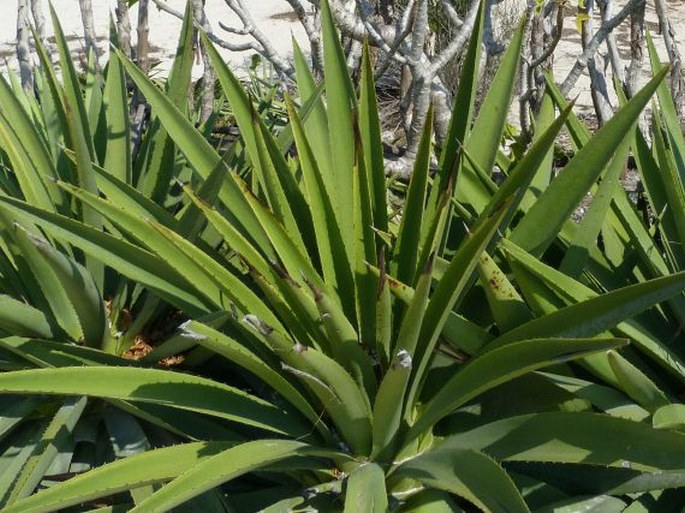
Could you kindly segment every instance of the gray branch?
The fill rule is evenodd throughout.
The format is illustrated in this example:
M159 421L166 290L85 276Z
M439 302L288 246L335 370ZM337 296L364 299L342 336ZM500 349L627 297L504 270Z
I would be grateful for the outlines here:
M29 10L28 0L19 0L17 14L17 38L16 49L20 70L21 83L24 90L29 94L33 94L34 81L30 57L30 33Z
M602 22L601 26L594 34L586 46L582 53L578 56L574 65L560 86L561 91L564 95L568 95L583 71L588 65L589 60L594 57L599 47L605 39L607 35L629 16L634 10L645 3L645 0L629 0L619 12L611 18Z

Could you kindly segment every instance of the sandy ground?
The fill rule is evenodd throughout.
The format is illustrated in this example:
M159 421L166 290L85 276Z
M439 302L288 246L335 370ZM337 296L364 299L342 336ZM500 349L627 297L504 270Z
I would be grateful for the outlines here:
M566 16L561 40L555 52L554 75L557 81L561 82L567 75L575 63L580 50L581 38L576 26L575 14L569 9ZM675 39L682 57L685 58L685 0L667 0L670 19L675 31ZM589 76L585 71L569 95L572 98L578 95L576 105L581 112L588 113L594 113L590 92L591 85ZM658 19L651 0L647 0L646 17L646 28L651 34L662 62L668 62L666 50L659 29ZM614 32L620 56L627 67L630 60L630 27L626 19ZM647 53L645 50L645 60L642 77L642 83L646 83L651 77L651 70ZM627 0L615 0L613 12L618 13L621 7L625 4ZM609 81L611 66L607 57L605 63ZM606 46L601 46L600 55L606 55ZM612 105L616 106L616 96L611 93ZM600 20L596 19L595 28L599 28ZM607 88L613 93L613 88L610 83Z
M306 39L304 31L299 23L293 23L283 16L278 16L292 11L284 0L249 0L250 10L255 21L262 29L274 46L286 57L291 55L291 38L294 36L305 45ZM156 70L163 74L170 66L169 58L175 50L181 26L181 20L157 9L150 1L149 18L152 58L161 61ZM11 66L16 66L14 45L16 40L16 22L17 0L0 0L0 58L7 60ZM75 49L82 45L83 32L80 12L77 0L52 0L66 36L72 41ZM243 28L238 19L228 8L223 0L206 0L206 11L214 31L220 38L237 42L242 41L244 36L236 36L223 31L218 25L219 20L227 26ZM95 26L100 48L106 49L109 30L109 20L110 12L114 17L115 0L92 0ZM238 68L248 63L253 52L231 52L220 48L221 55L233 66ZM168 5L178 11L183 12L186 0L167 0ZM137 17L137 7L133 6L130 13L133 30L132 39L136 40L135 28ZM48 30L48 34L53 35L47 11L48 0L44 0ZM201 74L201 69L194 69L194 76Z
M301 25L285 14L291 13L289 5L283 0L249 0L250 9L256 22L284 57L291 56L291 39L294 35L306 49L306 39ZM151 2L150 11L150 38L154 59L161 61L155 70L163 75L170 65L169 57L174 51L181 24L180 20L160 11ZM555 76L560 82L572 67L580 50L580 40L573 11L568 8L561 42L555 53ZM4 58L12 66L16 66L14 46L16 30L16 0L0 0L0 58ZM82 46L82 26L77 0L52 0L67 36L76 51ZM241 27L239 21L229 10L223 0L207 0L206 7L209 19L217 35L233 41L240 41L241 37L224 32L218 25L219 20L228 26ZM107 44L109 17L117 1L112 0L92 0L98 39L104 50ZM681 54L685 55L685 0L667 0ZM571 93L571 97L578 95L577 106L581 111L592 111L589 77L584 73ZM647 0L647 26L653 34L663 60L666 56L662 40L658 33L658 24L652 0ZM616 32L618 46L627 66L629 56L629 28L625 22ZM231 52L221 49L222 56L233 66L239 68L249 62L252 52ZM499 7L515 13L522 0L501 0ZM186 0L168 0L168 5L179 11L183 10ZM626 0L615 0L614 12L618 12ZM135 27L137 12L135 6L131 13L131 23ZM644 80L649 78L648 65L646 61ZM202 74L199 65L194 71L195 76Z

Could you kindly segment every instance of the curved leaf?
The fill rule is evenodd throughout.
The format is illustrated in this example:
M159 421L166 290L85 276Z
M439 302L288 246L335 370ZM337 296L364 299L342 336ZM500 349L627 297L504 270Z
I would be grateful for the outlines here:
M467 449L455 449L444 444L399 466L393 475L414 479L428 486L453 493L467 499L485 511L496 513L529 513L529 509L511 479L502 467L494 460L482 453Z
M567 463L579 463L624 469L629 468L646 472L667 471L682 475L685 471L685 435L673 432L656 430L646 424L592 413L551 412L514 417L494 422L448 438L444 443L444 449L470 449L483 451L500 461L529 461Z
M271 464L293 456L321 453L327 453L300 442L280 440L260 440L242 444L226 450L215 456L194 465L170 483L131 510L134 513L167 511L208 490L246 473L266 467Z
M230 444L217 442L196 442L150 451L113 462L49 488L37 494L17 502L5 509L2 513L46 513L132 489L147 484L168 481L183 473L189 468L227 448Z
M626 340L616 339L566 339L561 338L529 340L504 346L485 353L473 359L457 372L426 405L407 435L405 442L411 440L457 408L486 390L531 371L549 365L583 357L596 352L609 350L625 344Z
M156 404L197 412L257 427L273 432L298 436L308 433L308 428L299 421L268 402L224 384L204 378L168 371L137 368L90 366L86 367L68 367L20 371L0 374L0 393L72 395L84 395L104 398Z

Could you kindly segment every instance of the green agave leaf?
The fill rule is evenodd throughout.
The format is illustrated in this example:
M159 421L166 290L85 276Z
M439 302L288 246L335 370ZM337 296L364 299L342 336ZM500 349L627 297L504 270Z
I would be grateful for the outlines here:
M499 225L507 211L507 203L500 211L490 216L478 226L462 244L450 262L428 303L422 324L414 359L416 363L413 380L406 406L408 412L414 405L427 372L434 348L450 314L462 297L476 267L480 256L495 236Z
M125 458L151 450L150 442L145 433L139 421L130 413L118 408L106 408L102 415L102 419L110 441L114 455L117 460ZM150 495L154 492L154 485L146 485L130 490L131 496L136 504Z
M424 207L426 201L429 171L431 156L432 127L433 123L433 111L430 107L427 117L410 182L395 246L390 271L393 276L400 281L407 284L414 285L418 276L417 265L419 254L418 249L421 243L421 230L423 225Z
M156 116L152 120L145 141L148 147L152 147L152 151L144 171L138 171L137 181L138 189L156 203L162 204L168 193L173 173L176 152L174 143ZM192 19L192 5L187 3L174 61L167 82L167 98L182 112L186 112L188 101L188 90L190 86L192 68L194 59L193 45L194 29Z
M93 278L85 268L44 241L36 240L35 242L37 249L51 269L65 293L78 319L80 332L75 341L81 340L91 347L102 347L106 349L112 349L108 345L108 321L103 300ZM56 310L56 314L60 311Z
M241 132L241 136L256 172L260 175L260 180L264 178L264 170L260 161L257 139L260 130L255 128L255 124L260 125L260 118L255 114L251 101L242 85L215 48L206 34L201 32L200 36L213 67L216 71L218 79L231 107L231 111ZM267 186L263 181L261 186ZM265 191L268 195L271 191Z
M311 215L291 172L277 145L268 129L264 127L260 117L253 111L252 126L255 136L257 154L253 157L253 162L259 162L261 170L261 182L271 211L283 226L293 242L300 252L308 255L304 240L312 232ZM297 216L301 224L298 226Z
M62 96L62 88L57 79L57 75L50 57L41 40L32 29L33 39L40 63L39 74L35 75L40 77L36 82L41 88L40 98L43 116L45 120L46 132L48 140L49 150L56 164L59 176L63 178L71 177L71 170L61 158L65 146L68 141L68 132Z
M542 322L546 315L554 312L565 305L576 306L590 299L598 300L604 298L588 287L558 271L547 266L535 258L518 248L508 240L502 239L501 243L511 264L516 270L524 295L542 317L532 322ZM620 320L615 325L618 332L632 340L635 346L646 353L663 367L676 375L685 376L685 366L679 356L633 320ZM596 315L604 315L599 310ZM528 280L529 276L533 276L533 280ZM607 304L606 307L610 310L611 306Z
M674 102L672 95L667 83L663 82L657 90L657 94L660 108L664 118L669 145L672 149L674 158L682 187L682 181L685 180L685 138L683 135L679 117ZM653 74L657 73L661 67L661 63L649 31L646 37L648 51Z
M72 244L128 277L146 286L180 308L195 313L205 313L210 309L204 301L192 292L192 286L165 263L154 255L138 247L105 233L68 218L47 212L12 198L0 197L0 207L18 217L40 225L49 232Z
M273 214L252 192L245 183L241 182L239 186L244 196L262 228L269 238L271 244L286 269L291 276L302 276L318 288L328 290L328 287L317 272L307 255L301 252L297 245L290 237L286 229ZM242 253L240 249L236 247L237 251ZM244 258L249 256L243 253Z
M455 348L468 354L474 354L487 343L495 339L495 337L487 331L475 323L456 313L452 310L448 316L441 334L447 343L451 345ZM387 292L392 294L405 305L410 305L412 301L415 291L410 287L385 274L384 290L380 294ZM380 277L380 269L376 269L371 266L372 271ZM433 277L436 278L437 264L433 271ZM441 260L438 256L436 263Z
M371 359L359 342L359 335L344 314L340 306L332 297L308 283L313 293L318 310L320 322L331 344L331 351L335 359L345 367L368 397L372 399L375 395L376 381Z
M661 170L652 151L640 130L636 130L633 144L635 161L641 177L649 203L654 212L660 213L660 228L666 235L662 241L667 244L677 240L675 222L673 216L678 214L672 209L667 208L667 196ZM668 268L661 255L657 250L641 257L647 260L657 269L668 272ZM654 242L649 234L645 239L650 243ZM637 229L632 229L630 233L639 233ZM620 219L621 209L617 212Z
M453 448L443 444L400 465L392 476L411 478L431 487L450 492L465 498L483 510L500 513L526 513L530 511L520 493L504 469L494 460L482 453L474 450Z
M535 513L575 513L580 511L588 513L620 513L626 510L626 503L620 499L604 495L588 498L575 498L563 500L535 510Z
M63 30L56 12L53 5L49 4L50 12L57 47L62 67L62 76L64 87L64 107L68 111L69 107L75 111L71 115L75 118L73 122L79 129L83 138L83 144L87 149L89 156L88 162L96 161L93 141L83 96L78 78Z
M93 365L124 366L136 366L138 362L107 353L95 349L68 343L18 337L5 337L0 340L0 345L39 367L59 367Z
M132 513L166 511L185 502L194 497L223 483L250 472L268 467L272 464L294 456L310 454L335 457L340 455L327 451L318 450L301 442L281 440L259 440L238 445L200 462L190 467L170 483L131 510Z
M194 284L194 288L220 308L229 308L227 300L231 300L245 313L253 313L265 316L269 321L276 322L271 312L254 293L238 277L207 254L179 235L165 227L132 215L110 202L93 196L67 185L62 184L70 193L100 212L119 227L123 231L128 233L156 254L179 274Z
M33 411L44 402L44 399L34 398L27 398L19 396L4 396L0 398L0 406L4 414L0 418L0 439L4 439L8 433Z
M615 290L590 298L531 321L497 338L490 347L497 347L512 341L539 336L592 336L613 328L622 321L626 320L682 291L685 287L685 271ZM502 243L510 261L518 261L521 254L512 244Z
M117 50L115 50L125 69L145 96L168 133L202 179L206 179L221 162L221 158L212 147L169 99L131 62ZM233 173L224 182L219 194L220 200L227 206L229 215L235 220L243 233L258 241L260 248L267 248L269 244L259 224L256 220L237 184Z
M627 341L620 339L587 339L541 338L533 340L528 340L503 346L476 357L461 368L442 387L424 407L405 439L405 444L418 436L457 408L486 390L534 370L565 361L581 358L590 354L613 349L624 345Z
M495 162L500 143L505 126L516 80L523 39L524 26L521 22L508 43L508 47L481 107L469 135L464 144L464 150L473 157L473 161L465 160L462 172L457 180L456 197L460 202L471 205L479 214L491 200L491 191L497 188L490 179L489 174ZM489 176L481 177L477 169L484 170Z
M682 475L685 465L685 435L666 431L655 430L647 424L591 413L550 412L519 416L497 421L461 434L449 436L441 446L444 450L467 449L483 451L499 461L529 461L567 463L578 463L623 469L631 469L648 472L667 471Z
M7 498L12 486L23 467L31 456L40 439L41 432L47 425L47 421L36 421L26 425L25 429L21 430L7 445L0 456L0 503L3 503Z
M129 490L146 484L170 481L194 465L215 455L231 445L224 442L195 442L153 450L108 464L49 488L22 500L5 509L5 513L46 513Z
M651 233L647 231L626 194L617 194L612 205L612 210L618 219L621 225L629 235L630 241L635 246L637 253L647 269L647 276L656 277L669 275L675 266L666 262L659 247ZM674 315L681 324L685 324L685 296L676 296L667 301ZM671 240L677 243L677 236ZM670 233L674 233L673 229Z
M566 127L569 132L574 153L576 153L590 140L592 136L587 126L573 113L568 118ZM548 91L554 102L560 109L565 109L569 103L561 92L553 77L552 73L545 73L545 79L546 91Z
M410 353L404 350L399 350L395 356L382 380L377 393L373 409L373 425L372 434L373 438L372 459L377 460L387 458L389 449L394 441L401 424L404 400L404 396L412 368Z
M376 244L376 238L373 228L373 202L369 188L370 178L364 161L359 153L365 151L358 146L355 164L353 170L353 203L354 253L353 267L355 281L356 315L358 335L361 343L365 344L373 339L375 331L375 311L368 306L375 303L377 286L377 278L368 268L367 263L376 264L377 253ZM344 298L349 297L351 292L343 289L339 293L345 309Z
M668 405L670 402L663 391L638 368L626 360L618 357L616 353L610 352L607 355L609 363L623 390L634 400L641 406L651 412L655 411L660 407Z
M678 149L672 146L672 141L667 138L669 133L663 134L667 122L663 118L660 112L656 110L653 128L653 143L666 195L666 210L673 210L672 218L674 222L677 236L680 241L685 240L685 204L685 189L681 175L685 176L685 169L680 172L677 166ZM682 249L678 246L679 254L685 254Z
M3 77L0 80L0 143L12 163L12 167L25 198L32 203L48 210L54 211L57 207L61 209L65 206L64 199L51 181L57 178L57 171L47 148L37 131L35 126Z
M666 74L667 68L658 74L579 150L574 157L518 224L511 234L511 241L537 256L541 254L553 241L573 210L598 177L621 143L630 132L639 115Z
M45 475L53 461L60 451L65 449L65 444L69 444L68 439L71 435L87 404L87 399L83 397L67 399L57 412L42 435L41 441L34 447L34 451L22 469L15 482L11 493L6 503L6 508L19 500L32 494Z
M284 226L299 249L305 252L305 242L311 232L311 214L298 186L281 153L278 144L255 111L251 102L239 81L232 73L206 36L202 34L205 47L228 99L255 171L273 213Z
M286 95L286 105L302 171L307 200L310 205L314 230L324 279L328 283L335 284L337 290L352 291L354 286L351 272L352 264L346 259L346 253L335 249L342 247L343 243L339 225L334 213L333 201L327 189L325 179L315 157L314 148L310 145L310 141L314 142L309 136L305 135L305 129L289 97Z
M83 338L83 329L73 303L60 279L50 265L46 253L39 250L42 246L49 246L48 242L32 234L21 225L17 223L14 228L12 240L17 246L17 252L12 256L19 265L22 261L27 268L18 265L18 269L22 269L22 274L31 274L23 279L30 279L27 296L31 297L35 306L49 315L53 324L60 327L74 342ZM58 252L62 258L69 258L68 256ZM17 276L18 284L22 281L22 277ZM37 290L33 291L34 281Z
M612 416L635 421L643 421L649 417L650 413L630 400L621 392L613 387L601 385L597 383L573 377L554 374L538 371L537 374L543 376L556 386L572 393L582 399L584 399L600 410Z
M530 310L515 288L505 274L487 253L483 253L479 261L478 268L479 277L492 313L500 332L506 332L531 320L532 316Z
M85 71L84 98L84 105L87 115L88 124L91 129L96 158L97 162L102 162L108 135L106 129L105 114L103 108L103 78L101 72L96 66L94 49L90 48L87 52L87 68Z
M331 416L346 443L355 454L367 455L371 452L372 436L371 419L372 415L369 400L349 373L335 360L323 353L311 348L295 345L292 349L292 357L297 364L297 368L302 368L305 373L294 373L303 379L303 382L309 385L319 398Z
M122 66L116 54L112 53L109 60L107 77L105 85L103 101L107 123L106 155L102 166L123 182L128 184L132 183L131 134L126 82Z
M377 294L375 303L376 307L376 331L375 335L376 353L380 361L382 369L389 365L393 333L393 320L392 311L393 303L391 295L385 261L386 248L382 245L379 256L379 270Z
M430 489L426 489L412 496L405 504L404 510L408 513L463 513L463 511L457 504L452 495L440 490Z
M573 491L574 495L584 494L591 495L613 495L640 494L642 499L653 499L652 494L657 495L668 489L680 488L685 477L679 471L650 473L627 469L621 469L581 464L575 465L541 463L515 463L507 465L519 472L523 472L527 475L544 481L556 487ZM667 511L676 511L682 502L682 495L676 503L677 506ZM648 509L637 509L642 513L651 511Z
M653 427L657 429L666 429L682 431L685 429L685 405L679 404L670 404L662 407L655 411L652 420Z
M250 266L254 267L261 274L267 276L271 276L271 267L267 261L276 263L277 259L272 249L264 255L234 226L234 224L215 208L213 208L189 189L184 187L184 192L197 208L201 210L211 225L222 237L230 249L241 255L245 262L249 262Z
M280 374L255 354L232 338L209 327L200 323L190 321L183 324L181 328L185 336L193 340L200 345L244 368L257 376L281 395L300 411L310 422L326 436L331 437L327 429L320 419L320 414L313 409L310 403L302 393Z
M502 203L512 196L514 199L510 207L510 211L502 225L502 232L504 227L508 227L517 210L522 207L526 193L530 193L541 182L546 181L545 174L549 174L546 167L549 154L553 149L557 136L572 112L573 104L571 102L561 113L544 131L536 132L533 143L530 148L516 165L502 185L496 191L480 218L485 219L501 207ZM541 191L537 191L538 197Z
M283 361L282 366L284 370L294 375L313 392L327 411L341 434L344 441L354 453L368 455L371 448L371 409L369 400L362 387L340 363L326 354L312 347L304 346L299 343L293 343L292 339L253 316L246 316L244 321L254 329Z
M364 162L371 199L373 214L373 225L377 230L388 231L387 198L385 179L385 168L378 105L368 42L364 42L362 58L362 68L360 81L359 104L359 134L364 152ZM431 122L427 118L426 125Z
M10 333L22 336L32 336L46 338L52 338L55 331L51 325L50 321L43 312L29 305L4 294L0 294L0 329L4 330Z
M293 63L296 73L297 86L301 104L305 104L313 101L310 114L304 122L305 132L318 165L319 169L327 171L323 175L326 189L330 192L334 190L332 178L328 172L332 166L328 134L328 119L324 102L320 95L323 91L322 87L317 85L306 58L294 37L293 40Z
M473 113L479 82L479 65L480 67L486 4L482 2L477 16L462 66L462 70L459 78L457 92L453 101L453 108L449 127L440 156L439 169L436 175L426 208L425 214L427 221L422 231L424 241L429 240L427 231L441 215L440 211L441 197L444 192L449 190L451 196L457 179L461 161L461 148L467 138L471 126Z
M76 158L76 173L78 185L85 190L93 194L97 194L97 188L92 163L95 159L94 151L88 127L84 125L83 120L78 111L82 106L75 107L75 98L66 98L64 104L70 141ZM96 229L102 229L103 223L101 215L89 207L81 205L78 218L89 226ZM104 267L100 261L87 256L86 261L86 267L98 286L102 291L104 284ZM73 94L78 94L78 100L82 100L79 90Z
M138 368L90 366L86 367L69 367L20 371L0 374L0 393L71 395L80 395L156 404L192 411L257 427L273 432L298 436L307 432L301 422L269 403L232 387L204 378L168 371Z
M354 470L347 479L347 486L345 494L345 500L344 513L356 513L360 512L377 513L384 513L388 511L388 499L385 484L385 473L380 466L372 462L368 462L361 465Z
M538 171L533 178L523 194L521 202L521 209L524 213L528 211L542 193L549 185L553 177L554 157L554 146L551 145L539 164ZM539 111L538 116L535 121L535 129L532 138L533 144L541 140L547 132L550 126L553 126L555 122L555 103L548 88L545 88L545 93L542 100ZM569 106L561 109L565 124L569 116L565 114ZM526 158L531 151L529 149L524 158ZM570 102L570 107L574 102Z
M619 145L613 158L602 178L601 183L588 210L579 224L576 236L566 252L558 270L573 277L579 277L585 267L591 251L596 245L603 224L609 214L613 196L617 193L620 186L620 176L625 167L631 147L631 139L627 137Z
M144 218L153 219L159 223L171 229L180 231L179 223L169 212L149 198L127 183L122 181L107 170L97 165L93 165L93 169L95 173L97 186L100 192L111 202L131 214Z
M240 278L235 270L231 271L217 262L212 257L178 235L174 232L160 225L152 223L153 227L170 242L174 245L176 254L181 256L174 265L178 271L187 273L195 268L196 276L202 282L206 282L205 291L208 287L217 289L216 300L221 302L217 305L231 306L226 304L228 299L244 313L250 313L255 314L276 325L280 324L270 309ZM160 252L160 257L165 253ZM206 275L202 278L200 274ZM185 265L180 263L185 261Z
M349 214L353 207L353 169L355 154L354 125L352 111L357 109L353 85L349 75L346 61L328 1L324 0L320 4L322 34L324 53L324 71L328 118L328 131L332 166L328 171L331 175L335 193L332 197L341 229L341 233L344 244L344 249L348 254L348 260L352 262L353 234L352 218Z

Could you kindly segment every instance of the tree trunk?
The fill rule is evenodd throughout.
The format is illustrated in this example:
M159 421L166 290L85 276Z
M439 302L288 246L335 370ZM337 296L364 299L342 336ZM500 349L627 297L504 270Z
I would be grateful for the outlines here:
M82 21L84 28L84 32L86 55L86 62L91 51L92 51L96 69L100 70L99 57L99 51L97 47L97 39L94 25L93 10L91 0L79 0Z
M645 36L644 28L645 16L645 4L641 4L630 16L631 32L631 60L628 69L626 79L626 87L628 96L632 97L638 92L640 83L639 81L644 62Z
M149 0L140 0L138 4L138 24L137 28L138 40L136 58L138 66L146 75L150 69L149 50L149 27L148 18ZM140 90L136 89L131 106L131 119L132 141L133 155L135 155L139 146L147 115L147 107L145 99Z
M676 108L682 121L685 113L685 78L683 75L682 59L675 40L675 33L673 27L670 22L667 10L663 0L655 0L655 7L660 24L662 29L662 33L668 56L672 66L671 73L671 91Z
M28 0L19 0L18 4L17 19L17 36L16 51L19 64L22 87L29 94L33 94L34 85L32 68L30 57L30 50L29 7Z
M126 0L118 0L115 10L117 28L117 32L119 40L120 50L130 59L132 58L131 29L128 4Z
M45 27L46 23L43 4L43 0L31 0L31 11L34 22L35 31L39 39L43 43L48 54L50 56L53 50L52 45L47 42L46 35L46 31Z
M209 57L203 45L199 43L199 37L196 41L196 51L201 53L203 65L203 75L200 82L201 87L200 94L201 107L200 110L200 124L208 120L214 109L216 73L210 62ZM192 0L193 14L196 22L205 32L209 31L209 23L204 10L205 0Z
M591 81L591 95L596 114L600 125L604 124L613 116L613 110L609 101L606 81L603 73L597 66L597 59L595 53L589 58L587 63ZM584 51L587 49L593 37L594 33L593 12L594 14L594 0L588 0L586 6L588 17L582 24L582 46Z
M137 29L138 39L136 57L138 66L143 72L147 74L150 68L149 51L149 23L148 19L149 7L149 0L140 0L138 3L138 22Z

